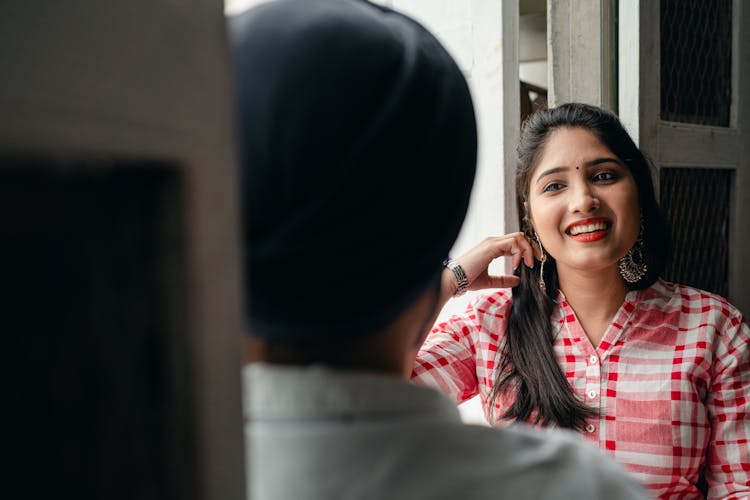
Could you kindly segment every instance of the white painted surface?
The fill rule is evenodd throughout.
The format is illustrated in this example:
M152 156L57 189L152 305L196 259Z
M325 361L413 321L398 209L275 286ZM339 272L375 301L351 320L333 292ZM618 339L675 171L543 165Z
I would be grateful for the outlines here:
M540 60L542 61L522 62L519 65L519 77L521 81L545 88L548 88L548 65L546 60Z
M225 14L230 15L235 15L240 13L256 5L269 1L271 0L224 0Z
M635 143L639 144L640 103L639 99L640 77L640 41L639 37L640 25L639 21L640 15L640 3L632 0L627 2L621 2L619 6L618 47L618 116Z
M469 2L462 0L392 0L376 2L387 5L416 19L433 33L449 51L465 74L471 73L473 65L475 53L472 43L472 34L473 30L471 14L471 9L467 7Z

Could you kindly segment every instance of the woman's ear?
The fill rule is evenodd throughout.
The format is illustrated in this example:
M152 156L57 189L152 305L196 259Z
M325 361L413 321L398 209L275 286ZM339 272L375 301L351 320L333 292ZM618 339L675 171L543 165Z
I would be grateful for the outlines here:
M529 205L527 201L523 201L524 214L522 220L522 226L521 231L526 235L530 242L536 259L540 261L545 258L540 242L536 233L529 209Z
M532 235L534 231L533 223L531 218L528 201L523 201L523 211L522 224L521 231L528 236Z

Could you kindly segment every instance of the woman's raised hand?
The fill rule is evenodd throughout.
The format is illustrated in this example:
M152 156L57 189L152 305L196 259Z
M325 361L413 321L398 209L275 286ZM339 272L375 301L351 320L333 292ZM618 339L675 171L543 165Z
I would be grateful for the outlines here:
M488 237L475 247L455 260L464 270L469 285L469 289L474 290L489 288L509 288L517 286L520 282L519 276L511 275L494 276L489 274L488 267L493 260L503 256L511 257L514 270L522 262L529 267L534 267L535 250L521 231L497 237ZM444 291L443 295L452 296L457 289L458 285L453 273L446 268L443 272L442 286Z

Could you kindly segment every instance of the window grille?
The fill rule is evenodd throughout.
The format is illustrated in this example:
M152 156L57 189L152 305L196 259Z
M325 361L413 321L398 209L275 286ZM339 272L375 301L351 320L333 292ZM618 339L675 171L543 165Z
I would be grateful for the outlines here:
M661 120L694 124L726 127L730 125L732 58L732 0L660 0L660 36Z
M731 192L733 171L724 169L662 168L660 172L660 183L661 205L669 222L673 249L672 261L665 271L664 279L697 287L727 297L728 289L729 236Z

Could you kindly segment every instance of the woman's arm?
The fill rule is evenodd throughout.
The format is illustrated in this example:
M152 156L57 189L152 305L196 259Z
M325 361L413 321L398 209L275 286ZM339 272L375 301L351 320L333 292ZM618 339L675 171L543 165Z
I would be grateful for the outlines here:
M750 495L750 329L738 312L728 319L727 327L721 335L720 343L716 352L717 358L713 365L714 369L707 405L712 423L712 434L707 453L708 464L706 475L709 499L738 498Z
M473 305L469 304L465 312L435 324L416 356L411 377L416 383L436 388L449 397L457 404L470 399L478 393L478 384L476 372L476 347L475 342L477 326L470 318L477 317L472 313Z
M469 304L464 312L434 325L416 357L412 377L416 382L438 388L458 403L471 398L478 393L477 373L487 369L486 361L491 359L493 363L496 352L483 343L477 344L484 309L493 307L491 302L487 304ZM513 287L519 283L519 278L513 275L493 276L488 273L488 267L494 259L505 256L511 257L514 269L522 263L530 267L534 264L534 250L522 233L514 233L504 236L487 238L471 250L456 260L466 275L470 290ZM441 275L441 293L435 317L457 290L458 284L453 272L446 268ZM495 299L488 297L479 301L509 300L509 295L502 295ZM477 371L478 361L482 365Z

